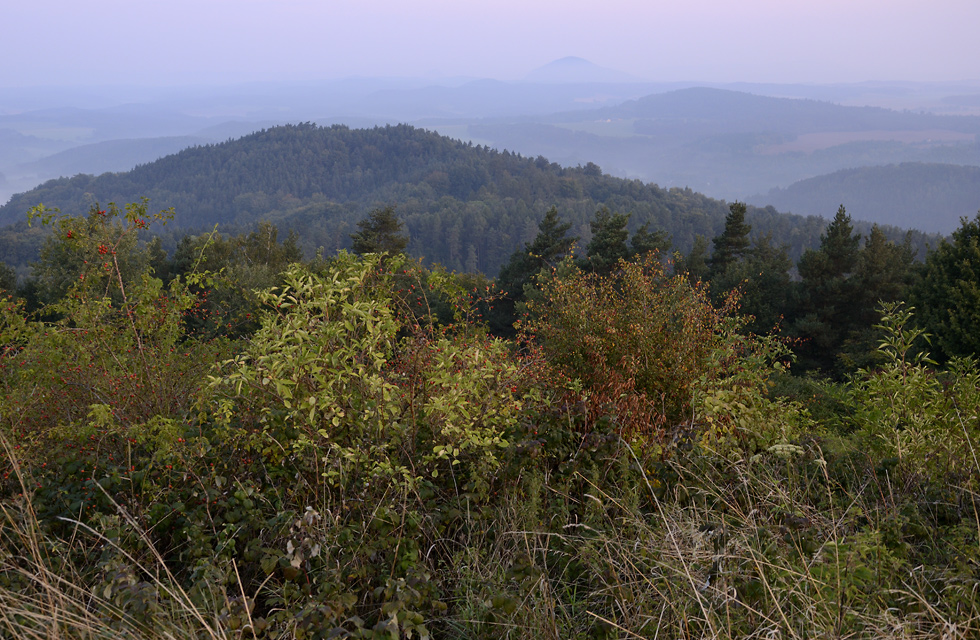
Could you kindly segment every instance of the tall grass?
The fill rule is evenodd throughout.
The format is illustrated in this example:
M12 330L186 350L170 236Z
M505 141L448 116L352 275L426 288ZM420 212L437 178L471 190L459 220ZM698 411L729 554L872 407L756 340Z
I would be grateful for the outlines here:
M458 556L460 575L464 576L459 615L448 630L453 637L570 638L963 638L980 637L980 607L975 592L955 593L966 586L974 590L980 581L962 575L962 567L916 564L946 544L941 540L922 542L918 550L888 539L917 488L914 482L899 487L858 465L830 470L819 446L784 449L741 460L703 456L669 464L677 479L667 487L655 478L639 508L628 505L629 497L611 495L594 484L584 499L594 504L589 522L550 523L548 527L530 528L516 501L499 517L507 521L507 532L485 546L478 541ZM863 489L854 495L844 491L830 473L846 474ZM488 596L507 591L514 602ZM974 547L980 523L973 519Z
M814 442L804 446L782 447L738 460L696 452L668 463L632 486L613 487L584 472L564 479L529 472L523 480L480 526L471 512L462 537L434 541L424 560L444 589L445 614L426 621L434 636L450 638L951 638L980 637L976 568L962 563L970 540L910 540L908 506L924 498L916 479L878 473L855 455L842 455ZM20 498L3 502L0 535L0 636L45 639L293 637L290 628L259 630L248 620L249 606L239 607L240 621L231 623L235 601L248 603L256 594L215 592L204 604L189 596L134 519L122 517L119 524L142 537L147 552L138 558L121 549L133 570L124 577L93 582L91 567L76 564L116 544L104 534L77 524L64 540L49 536L31 508L29 485L22 477ZM977 496L966 489L947 487L946 499L972 510ZM960 533L980 540L980 520L974 510L970 521L957 527ZM946 552L950 562L934 559Z

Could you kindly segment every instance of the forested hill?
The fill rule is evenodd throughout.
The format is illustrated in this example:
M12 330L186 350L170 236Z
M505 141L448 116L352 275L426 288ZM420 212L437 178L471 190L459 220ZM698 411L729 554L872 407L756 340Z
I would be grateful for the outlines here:
M835 203L846 202L849 213L856 217L868 219L888 218L899 224L916 227L925 231L940 231L957 227L960 217L972 218L980 208L980 167L929 163L902 163L884 166L855 168L840 171L797 182L784 189L775 189L763 196L756 196L750 200L771 204L781 209L803 214L824 212Z
M722 231L727 205L687 189L664 190L655 185L605 176L595 164L575 168L463 143L423 130L404 125L358 130L302 124L267 129L234 141L191 148L126 172L52 180L27 193L17 195L0 210L0 225L23 221L26 211L39 203L70 213L83 213L94 201L124 203L149 196L152 209L175 207L177 228L202 229L218 224L225 230L240 229L261 220L270 220L282 230L297 230L307 252L321 246L328 252L349 246L354 225L375 207L394 204L411 237L409 252L454 269L495 274L513 251L534 238L538 222L548 207L557 206L562 217L574 224L571 232L587 240L590 219L600 205L631 214L631 230L649 222L651 230L667 230L675 249L687 251L698 233L710 239ZM792 256L818 243L825 220L783 215L770 208L749 210L748 220L757 234L772 231L776 242L790 245ZM0 248L15 246L17 229L7 229L0 239Z

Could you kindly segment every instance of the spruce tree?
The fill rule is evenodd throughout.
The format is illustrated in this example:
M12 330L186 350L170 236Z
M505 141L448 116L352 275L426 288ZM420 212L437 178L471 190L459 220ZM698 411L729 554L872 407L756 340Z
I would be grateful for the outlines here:
M857 326L856 311L859 299L856 283L851 277L857 266L859 258L860 235L854 232L850 217L842 204L821 239L820 249L806 251L797 263L801 280L797 289L797 306L792 333L803 341L797 352L801 367L805 369L819 369L828 374L841 372L834 370L838 355L847 336Z
M386 252L390 254L397 254L403 252L408 243L408 239L403 233L403 225L395 213L395 208L391 205L372 211L366 218L357 223L359 231L350 235L353 240L352 251L358 254L379 253Z
M539 231L534 240L523 249L514 252L507 263L502 267L497 279L497 287L504 297L495 304L488 318L488 324L494 334L509 337L515 334L513 324L517 318L517 307L524 299L525 287L531 284L535 275L545 269L554 267L569 253L577 238L568 236L568 232L571 228L571 223L563 222L556 207L551 206L539 224Z
M968 356L977 357L980 353L980 212L973 220L962 218L960 227L954 232L949 240L944 240L927 257L921 274L912 289L911 298L918 320L932 337L932 344L941 350L937 355L946 358L957 356Z
M599 208L590 224L593 237L587 247L586 259L582 265L584 269L600 273L607 273L612 270L620 259L628 259L631 254L627 244L629 233L627 229L630 214L612 213L606 206Z
M747 209L746 204L736 201L729 206L729 213L726 217L725 225L723 233L713 239L714 248L710 263L710 273L712 277L725 271L728 266L744 257L749 251L750 243L749 234L752 227L744 222Z
M888 240L881 228L875 224L859 253L857 262L851 279L854 292L854 304L852 309L850 333L846 337L840 356L844 368L853 370L870 367L882 362L882 354L877 350L881 331L875 327L881 322L880 304L898 302L906 299L913 274L915 252L911 244L911 234L907 234L904 243L900 245Z

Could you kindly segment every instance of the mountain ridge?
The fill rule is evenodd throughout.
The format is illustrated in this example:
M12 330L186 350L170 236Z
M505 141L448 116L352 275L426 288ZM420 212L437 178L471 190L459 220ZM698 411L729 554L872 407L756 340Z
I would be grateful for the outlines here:
M631 214L630 228L634 231L644 224L669 233L676 250L688 251L698 234L710 239L722 231L728 204L688 189L664 189L655 184L612 177L590 162L578 167L564 167L541 156L535 158L466 143L406 125L353 129L341 126L322 127L307 123L265 129L236 140L193 147L124 172L53 180L15 197L0 209L0 225L21 222L26 211L39 203L79 214L96 202L123 204L147 196L154 208L176 207L176 230L242 229L266 219L284 230L301 230L300 243L309 255L320 246L328 252L348 247L357 222L373 208L394 204L411 237L409 252L455 270L495 274L513 251L535 238L538 221L549 207L557 206L561 215L572 224L572 233L586 242L591 234L589 223L599 206ZM788 216L769 208L751 208L749 219L756 233L773 233L776 244L787 243L793 256L818 243L826 221L818 217Z

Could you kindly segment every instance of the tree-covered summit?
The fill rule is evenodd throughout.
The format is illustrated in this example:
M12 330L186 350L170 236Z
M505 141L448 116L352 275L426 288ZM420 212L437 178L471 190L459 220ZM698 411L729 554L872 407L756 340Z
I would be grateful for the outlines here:
M595 164L569 168L548 161L452 140L436 133L405 125L358 129L300 124L267 129L228 142L191 148L125 172L57 179L17 196L0 209L0 224L21 223L27 210L40 203L66 211L86 210L93 202L129 202L147 196L154 207L177 209L176 229L205 229L219 223L223 231L240 232L265 219L285 231L296 230L307 254L322 246L327 253L349 247L358 221L377 208L396 206L410 241L406 252L458 271L497 273L513 251L534 239L539 219L554 205L586 246L591 238L590 219L600 206L628 215L631 233L646 225L651 233L664 232L676 250L688 251L697 235L712 238L722 231L728 205L687 189L662 189L656 185L606 176ZM782 215L773 210L749 207L745 218L757 233L773 232L775 242L789 244L791 256L817 244L824 220ZM5 255L21 255L15 230L0 231L0 250Z

